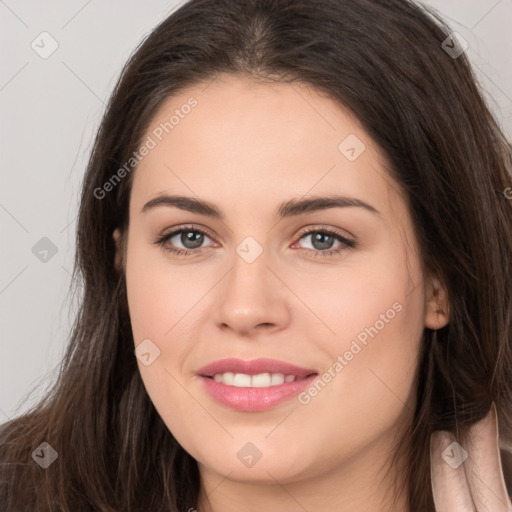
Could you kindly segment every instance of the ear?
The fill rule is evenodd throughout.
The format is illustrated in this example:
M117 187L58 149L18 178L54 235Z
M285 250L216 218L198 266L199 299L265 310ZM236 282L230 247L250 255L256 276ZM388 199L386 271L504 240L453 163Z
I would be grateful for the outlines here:
M425 295L426 293L425 327L435 330L442 328L448 324L450 315L450 306L446 286L436 277L430 277L426 280Z
M115 228L112 235L114 240L116 248L115 253L115 258L114 265L117 270L121 272L124 270L124 238L119 228Z

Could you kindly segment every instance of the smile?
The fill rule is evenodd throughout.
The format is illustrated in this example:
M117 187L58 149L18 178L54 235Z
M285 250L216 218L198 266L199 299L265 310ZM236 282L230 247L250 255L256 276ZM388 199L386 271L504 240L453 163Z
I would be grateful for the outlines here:
M251 361L245 361L238 359L225 359L213 363L201 369L198 373L206 391L217 403L239 411L252 412L264 411L274 407L292 398L308 387L319 374L314 370L303 368L280 361L268 359L259 359Z

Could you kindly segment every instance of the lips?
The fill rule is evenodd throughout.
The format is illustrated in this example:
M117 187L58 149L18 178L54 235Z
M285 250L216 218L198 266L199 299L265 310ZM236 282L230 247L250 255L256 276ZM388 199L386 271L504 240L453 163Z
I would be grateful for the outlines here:
M222 405L241 411L254 412L272 408L298 394L310 384L318 374L317 370L299 367L282 361L270 359L259 359L248 361L237 359L223 359L210 364L200 369L198 373L208 394Z

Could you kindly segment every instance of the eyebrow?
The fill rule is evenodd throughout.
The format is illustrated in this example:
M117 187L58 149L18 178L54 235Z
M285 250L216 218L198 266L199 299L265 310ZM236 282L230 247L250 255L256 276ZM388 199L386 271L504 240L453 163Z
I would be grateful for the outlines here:
M356 198L336 195L330 195L328 196L316 197L304 199L292 199L280 204L276 212L276 216L280 219L333 208L356 207L365 209L374 214L381 215L378 210L364 201ZM173 195L160 195L145 203L140 212L144 213L152 209L163 206L172 207L218 219L225 219L224 215L220 209L214 204L205 200L200 200L192 197Z

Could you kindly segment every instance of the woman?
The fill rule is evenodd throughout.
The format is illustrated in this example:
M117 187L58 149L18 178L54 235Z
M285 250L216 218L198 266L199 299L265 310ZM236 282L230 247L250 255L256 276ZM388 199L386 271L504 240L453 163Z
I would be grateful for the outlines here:
M100 127L83 185L77 235L76 278L83 277L82 304L58 381L49 396L31 412L2 426L0 502L5 510L125 511L338 510L397 511L508 510L510 487L506 454L512 440L512 316L510 255L512 251L511 148L484 103L460 44L436 16L407 1L192 0L178 9L151 33L126 65Z

